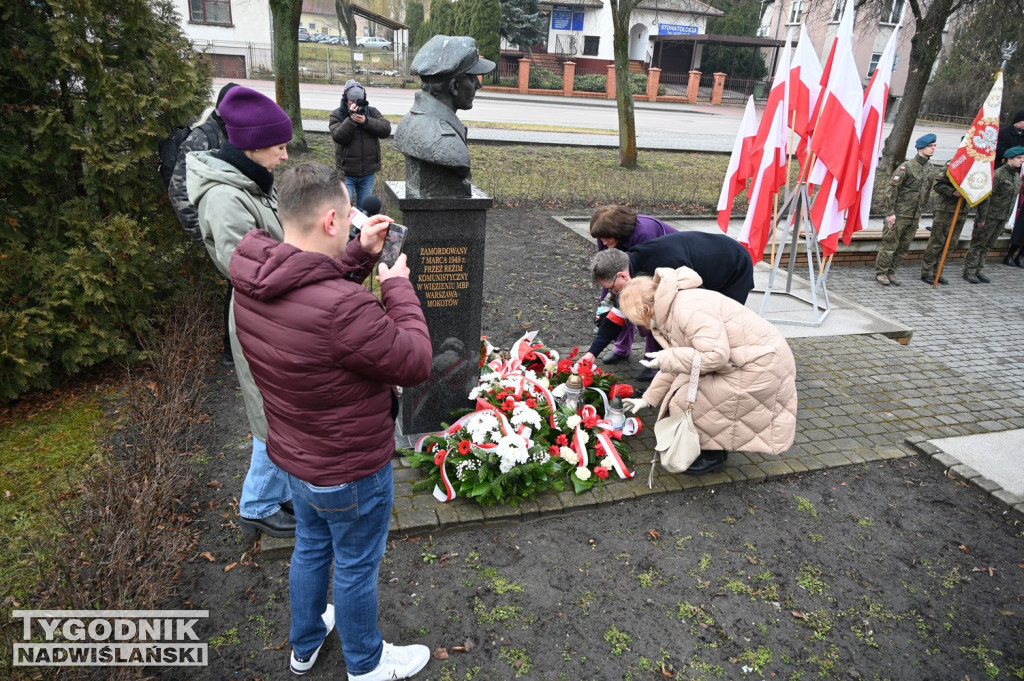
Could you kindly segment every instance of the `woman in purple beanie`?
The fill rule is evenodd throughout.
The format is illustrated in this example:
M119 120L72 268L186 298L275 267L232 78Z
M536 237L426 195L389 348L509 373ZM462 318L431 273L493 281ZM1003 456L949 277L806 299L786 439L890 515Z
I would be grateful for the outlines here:
M263 230L279 241L283 240L283 229L277 215L277 196L273 173L280 163L288 158L286 145L292 138L292 123L283 109L265 95L246 87L238 86L229 90L217 109L226 127L228 141L218 150L190 153L187 158L186 184L190 201L196 207L204 243L217 268L227 278L230 260L239 241L251 230ZM264 533L276 537L294 536L295 521L290 502L291 496L286 475L270 459L267 452L267 423L263 410L263 402L237 338L233 310L229 320L229 334L235 365L253 438L251 463L242 488L239 507L241 529L248 534Z
M626 251L637 245L677 231L666 223L651 216L639 214L621 205L612 204L596 209L590 222L590 233L597 241L597 251L613 248ZM627 322L617 338L611 350L600 358L607 365L627 359L632 351L636 328L632 323ZM607 307L603 302L609 291L603 289L600 300L601 307ZM657 349L652 340L647 345L648 350Z

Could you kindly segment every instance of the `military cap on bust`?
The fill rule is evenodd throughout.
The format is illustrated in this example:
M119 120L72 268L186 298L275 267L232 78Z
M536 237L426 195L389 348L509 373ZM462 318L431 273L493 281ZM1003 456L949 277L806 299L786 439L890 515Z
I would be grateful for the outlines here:
M480 75L488 73L495 68L495 63L491 60L480 58L475 39L471 37L436 35L421 47L411 66L411 72L424 80L441 80L464 74Z
M1010 159L1019 156L1024 155L1024 146L1015 146L1006 150L1003 155L1003 159Z
M929 133L922 136L916 140L915 145L915 149L921 149L926 147L937 142L937 138L935 134Z

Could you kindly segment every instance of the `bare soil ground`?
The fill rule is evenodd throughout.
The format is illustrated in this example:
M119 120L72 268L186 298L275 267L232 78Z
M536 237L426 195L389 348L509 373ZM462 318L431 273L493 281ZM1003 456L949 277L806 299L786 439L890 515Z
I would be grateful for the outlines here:
M388 641L425 644L438 653L418 678L450 681L480 679L875 679L906 680L1024 679L1024 530L975 492L914 458L847 467L760 484L723 486L610 505L575 515L439 536L394 537L380 573L380 627ZM210 665L199 669L147 670L163 679L289 679L287 560L265 560L237 531L235 505L249 450L246 424L234 374L211 362L209 409L211 423L193 500L199 546L182 575L182 591L166 606L206 608L211 614L200 630L210 640ZM590 247L540 210L498 208L489 214L484 333L504 348L526 329L539 328L542 340L561 350L588 344L597 292L587 277ZM308 679L345 679L340 643L332 634Z

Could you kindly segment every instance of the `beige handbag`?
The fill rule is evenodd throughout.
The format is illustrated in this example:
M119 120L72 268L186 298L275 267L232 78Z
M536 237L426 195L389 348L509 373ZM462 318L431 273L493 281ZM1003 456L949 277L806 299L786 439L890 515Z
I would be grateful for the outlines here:
M649 479L649 487L653 486L654 465L660 455L660 463L669 473L681 473L688 469L700 454L700 442L698 434L693 423L692 414L693 405L696 399L698 383L700 373L701 355L694 353L687 396L688 409L683 413L657 420L654 427L656 439L656 455L652 463ZM668 405L670 399L663 404Z

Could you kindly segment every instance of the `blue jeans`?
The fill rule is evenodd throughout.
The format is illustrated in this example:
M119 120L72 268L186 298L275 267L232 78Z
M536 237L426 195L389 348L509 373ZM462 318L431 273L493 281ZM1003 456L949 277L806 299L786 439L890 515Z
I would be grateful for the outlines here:
M375 179L375 173L371 173L367 175L359 177L346 175L344 180L350 196L351 203L361 211L364 199L371 195Z
M306 658L323 642L326 633L320 616L326 609L328 584L333 560L334 572L333 595L336 621L348 674L366 674L377 667L383 648L382 635L377 625L378 611L378 569L385 550L394 496L392 468L390 462L378 472L351 483L321 488L289 475L297 524L289 577L291 617L290 640L297 657Z
M278 512L282 503L291 499L292 495L288 485L287 474L269 459L265 442L254 436L250 465L244 481L239 506L239 513L243 518L258 519L270 516Z

